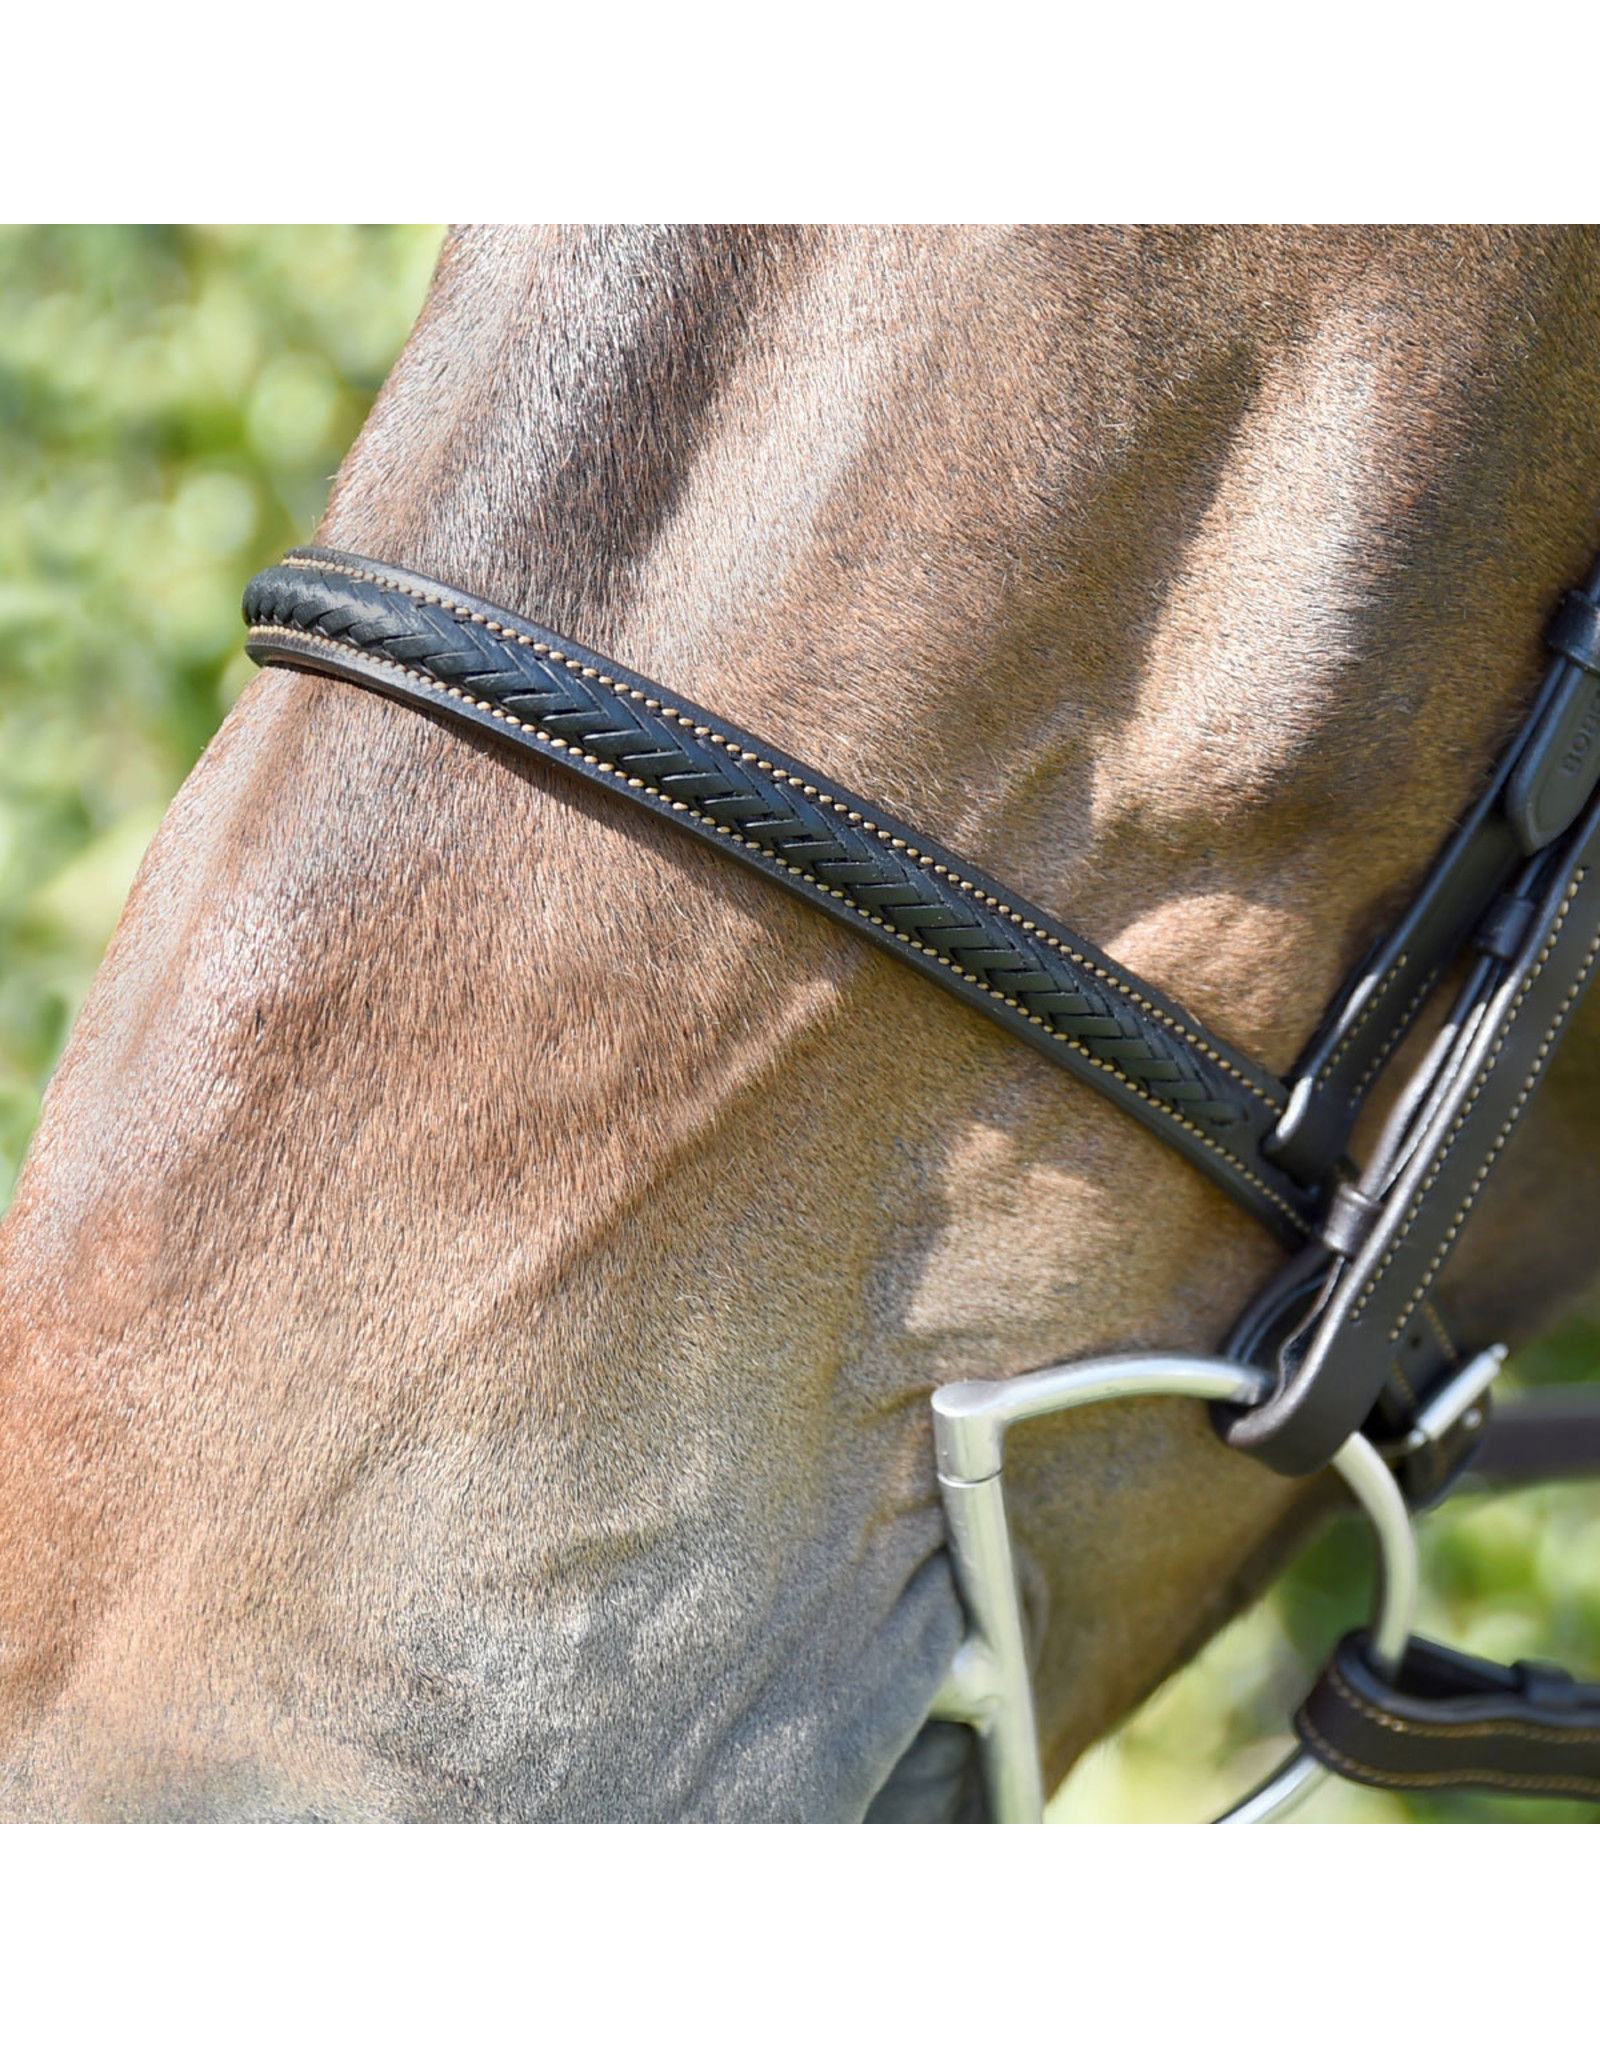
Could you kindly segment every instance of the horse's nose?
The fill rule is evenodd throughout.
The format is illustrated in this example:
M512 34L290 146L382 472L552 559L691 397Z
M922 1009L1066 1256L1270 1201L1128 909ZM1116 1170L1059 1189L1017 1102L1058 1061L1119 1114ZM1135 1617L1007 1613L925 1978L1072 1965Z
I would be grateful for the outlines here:
M985 1812L976 1736L971 1728L955 1722L931 1720L924 1725L864 1814L867 1823L910 1824L946 1824L984 1821Z

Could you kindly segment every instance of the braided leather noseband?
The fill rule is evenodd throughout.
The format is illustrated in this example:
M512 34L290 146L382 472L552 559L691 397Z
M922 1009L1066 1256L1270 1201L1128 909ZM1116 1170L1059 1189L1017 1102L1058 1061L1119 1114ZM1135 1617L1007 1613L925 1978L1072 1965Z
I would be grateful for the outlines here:
M1292 1245L1305 1241L1313 1200L1260 1149L1287 1107L1284 1087L1243 1055L1221 1046L1193 1017L972 865L723 719L531 623L423 577L315 548L254 579L246 598L252 656L333 673L490 728L523 749L621 793L763 873L893 953L1107 1095L1178 1148Z
M899 958L1101 1092L1180 1152L1293 1251L1286 1267L1243 1316L1205 1390L1232 1390L1218 1420L1230 1442L1293 1474L1330 1465L1357 1431L1371 1436L1413 1503L1438 1496L1480 1444L1495 1357L1461 1361L1432 1301L1439 1274L1593 972L1600 949L1600 570L1564 604L1548 636L1555 657L1520 731L1405 914L1337 997L1286 1082L1274 1078L1172 1001L959 855L707 710L487 601L403 569L312 546L253 579L245 598L249 653L260 662L344 678L469 725L599 785L732 855ZM1366 1660L1347 1644L1300 1717L1303 1740L1328 1764L1383 1783L1386 1744L1405 1743L1408 1768L1461 1740L1378 1708L1353 1716L1379 1752L1350 1756L1353 1671L1394 1693L1396 1658ZM1360 1177L1342 1155L1352 1124L1438 984L1459 966L1458 994ZM1536 1789L1513 1677L1496 1691L1496 1729L1474 1780ZM1585 1781L1600 1798L1600 1697ZM999 1480L992 1474L943 1474L950 1487Z

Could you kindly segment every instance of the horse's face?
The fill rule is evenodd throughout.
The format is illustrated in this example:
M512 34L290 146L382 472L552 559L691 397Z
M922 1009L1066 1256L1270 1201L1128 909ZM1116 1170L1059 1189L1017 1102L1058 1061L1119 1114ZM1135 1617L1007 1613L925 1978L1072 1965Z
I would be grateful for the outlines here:
M56 1084L4 1241L8 1747L21 1811L482 1817L856 1817L920 1726L961 1632L935 1497L926 1402L933 1386L1100 1350L1214 1344L1276 1253L1224 1199L1112 1108L758 881L609 803L355 689L276 675L249 691L169 815ZM461 238L338 490L325 538L475 587L665 680L910 815L1082 928L1266 1062L1284 1067L1352 959L1417 876L1528 692L1539 614L1584 559L1600 442L1594 246L1507 238L1022 236ZM1058 1767L1223 1618L1280 1550L1300 1494L1217 1444L1201 1414L1167 1405L1089 1412L1017 1437L1014 1500L1049 1749ZM1586 1277L1575 1217L1595 1170L1594 1055L1580 1024L1521 1156L1569 1199L1540 1207L1540 1295ZM1516 1188L1475 1226L1469 1311L1527 1268Z

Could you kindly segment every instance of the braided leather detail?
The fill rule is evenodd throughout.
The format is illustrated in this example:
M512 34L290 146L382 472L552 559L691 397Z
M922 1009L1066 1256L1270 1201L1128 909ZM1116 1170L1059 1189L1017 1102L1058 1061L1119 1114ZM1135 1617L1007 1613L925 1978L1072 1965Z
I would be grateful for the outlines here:
M260 662L332 674L493 730L517 746L625 796L757 868L903 959L1096 1087L1163 1137L1288 1242L1305 1236L1313 1198L1261 1154L1286 1100L1281 1084L1103 954L923 835L701 708L515 615L413 573L325 549L301 549L251 581L245 600L249 652Z

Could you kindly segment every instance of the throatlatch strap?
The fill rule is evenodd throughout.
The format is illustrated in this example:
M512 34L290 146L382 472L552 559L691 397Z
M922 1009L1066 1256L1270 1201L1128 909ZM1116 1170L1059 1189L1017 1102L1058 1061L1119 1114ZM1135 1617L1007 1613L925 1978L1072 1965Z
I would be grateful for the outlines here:
M1475 1787L1502 1793L1600 1800L1600 1685L1580 1682L1558 1667L1527 1661L1507 1668L1413 1637L1395 1681L1384 1680L1370 1665L1368 1635L1361 1631L1344 1638L1296 1718L1296 1728L1309 1749L1332 1771L1368 1786L1405 1791L1450 1790Z
M924 834L710 712L551 632L475 597L405 570L330 550L306 547L252 580L244 598L249 652L259 663L305 669L359 683L474 727L604 788L735 857L910 965L1117 1103L1205 1173L1288 1244L1303 1242L1319 1200L1262 1151L1288 1099L1282 1084L1081 937Z

